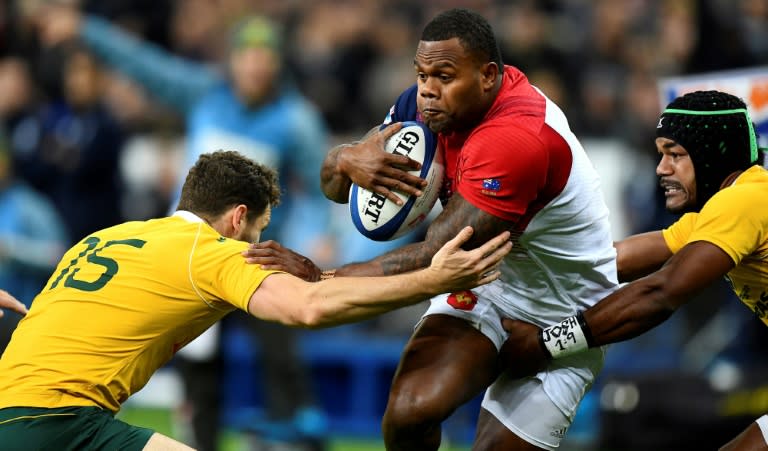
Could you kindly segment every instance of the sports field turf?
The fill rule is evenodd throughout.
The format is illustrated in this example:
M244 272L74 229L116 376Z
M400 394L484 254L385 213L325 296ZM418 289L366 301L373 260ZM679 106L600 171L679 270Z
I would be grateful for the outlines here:
M148 427L168 436L176 438L178 434L175 429L172 414L167 408L124 407L120 412L119 418L131 424ZM384 451L384 447L380 440L338 437L331 437L327 451ZM249 451L246 441L237 433L230 431L225 431L222 441L221 451ZM440 451L469 451L469 446L442 446Z

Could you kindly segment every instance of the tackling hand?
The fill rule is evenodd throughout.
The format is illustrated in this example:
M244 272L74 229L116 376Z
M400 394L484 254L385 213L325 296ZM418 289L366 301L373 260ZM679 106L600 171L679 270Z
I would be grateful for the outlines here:
M518 320L504 318L501 325L509 334L499 353L499 360L501 369L514 378L532 376L545 369L551 360L550 356L542 347L539 341L539 334L541 328L533 324Z
M469 240L473 233L472 227L466 226L454 238L444 244L433 257L428 270L431 271L430 281L438 283L440 290L435 292L454 292L473 288L493 281L500 277L499 264L512 248L509 231L505 231L476 248L468 251L463 250L461 246Z
M240 254L245 257L246 262L250 264L260 264L264 270L277 270L284 271L309 282L317 282L320 278L321 270L310 259L287 248L272 240L250 244L248 248Z

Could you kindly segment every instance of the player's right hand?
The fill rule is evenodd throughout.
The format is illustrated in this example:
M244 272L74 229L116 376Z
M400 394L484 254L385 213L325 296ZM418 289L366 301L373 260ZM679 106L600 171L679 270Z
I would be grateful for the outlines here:
M0 318L4 315L3 309L9 309L23 315L29 312L28 311L25 305L19 301L6 291L1 289L0 290Z
M505 231L476 248L468 251L462 249L461 246L469 240L473 233L472 227L466 226L455 237L447 242L434 256L428 269L432 272L430 280L439 284L440 292L455 292L470 289L490 282L500 277L499 265L512 248L509 231Z
M407 195L421 195L421 189L427 185L426 180L411 174L407 171L420 170L420 163L403 155L396 155L384 151L384 142L402 128L402 123L394 123L381 130L377 131L359 141L344 147L338 157L338 164L341 171L348 176L351 181L361 187L373 192L381 194L399 205L402 204L402 199L393 192L397 191Z

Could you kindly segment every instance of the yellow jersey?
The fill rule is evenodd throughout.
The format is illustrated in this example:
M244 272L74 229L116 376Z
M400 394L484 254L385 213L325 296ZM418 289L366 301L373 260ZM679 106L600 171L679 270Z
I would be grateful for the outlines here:
M170 360L174 353L227 314L238 308L247 312L250 297L264 279L276 271L264 271L257 265L246 264L240 253L248 247L247 243L225 238L191 212L178 212L171 217L124 223L92 234L68 250L44 288L34 300L28 314L19 324L0 362L0 408L19 406L32 407L97 406L114 411L132 394L141 389L157 369Z
M736 295L768 326L768 171L761 166L753 166L738 177L732 185L717 192L704 206L699 213L686 213L678 221L662 232L667 245L674 254L688 243L699 241L710 242L726 252L733 260L735 267L726 275Z

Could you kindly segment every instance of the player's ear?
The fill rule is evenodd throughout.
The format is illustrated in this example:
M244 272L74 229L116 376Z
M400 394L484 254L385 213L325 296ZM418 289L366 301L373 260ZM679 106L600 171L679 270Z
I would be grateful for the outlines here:
M487 91L491 90L495 86L499 76L500 72L498 65L494 62L488 62L483 64L481 68L481 82L484 90Z
M245 204L240 204L234 207L233 213L231 217L232 224L231 224L236 233L239 233L242 228L247 224L247 216L248 208Z

